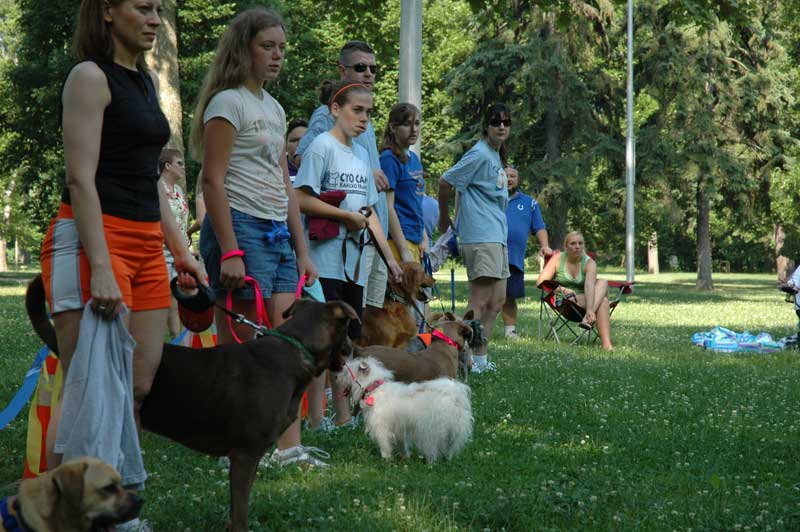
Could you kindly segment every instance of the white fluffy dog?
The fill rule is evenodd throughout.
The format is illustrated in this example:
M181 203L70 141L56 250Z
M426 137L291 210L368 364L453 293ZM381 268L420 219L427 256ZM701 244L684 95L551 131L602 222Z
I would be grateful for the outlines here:
M366 433L378 444L383 458L389 460L395 445L404 457L408 457L412 447L417 449L426 459L429 464L434 463L438 457L443 456L449 460L461 451L472 435L473 421L470 399L470 388L464 384L448 378L441 378L429 381L407 384L393 381L393 374L373 357L351 359L337 377L337 381L353 405L360 404L365 420Z

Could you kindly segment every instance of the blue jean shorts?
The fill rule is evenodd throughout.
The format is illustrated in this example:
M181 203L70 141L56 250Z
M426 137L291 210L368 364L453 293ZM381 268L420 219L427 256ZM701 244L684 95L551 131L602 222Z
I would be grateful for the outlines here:
M243 258L247 275L254 278L258 283L264 299L270 298L273 293L295 293L299 279L295 254L288 240L272 243L265 238L265 234L274 229L274 224L284 223L258 218L231 208L231 216L233 228L239 247L245 254ZM221 251L208 216L206 216L201 227L200 238L200 250L209 278L210 285L218 297L225 296L227 292L220 282ZM250 284L234 292L233 296L238 299L251 300L255 299L255 291Z

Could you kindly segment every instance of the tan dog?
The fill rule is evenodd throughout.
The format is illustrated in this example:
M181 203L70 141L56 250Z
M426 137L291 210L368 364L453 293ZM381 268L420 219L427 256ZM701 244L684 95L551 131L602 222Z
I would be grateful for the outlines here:
M396 294L396 298L385 297L383 309L368 306L364 308L362 315L362 333L356 344L363 346L381 345L392 347L403 347L417 332L417 327L413 316L407 305L413 303L422 311L422 303L428 298L422 289L434 286L433 278L425 274L424 270L419 263L411 262L401 262L400 266L403 272L402 279L398 286L391 287Z
M373 357L382 363L384 367L392 372L396 381L409 383L427 381L442 377L457 378L460 354L472 339L474 330L462 321L439 321L434 325L439 333L433 332L430 343L426 349L416 352L407 352L406 350L382 346L370 346L362 348L357 351L357 356L366 357Z
M17 495L6 499L10 519L3 515L0 521L0 530L7 531L3 522L17 521L17 528L12 530L44 532L97 532L114 530L114 525L126 522L136 517L140 511L143 501L136 493L122 488L120 474L111 466L95 458L81 458L66 463L36 478L22 481Z

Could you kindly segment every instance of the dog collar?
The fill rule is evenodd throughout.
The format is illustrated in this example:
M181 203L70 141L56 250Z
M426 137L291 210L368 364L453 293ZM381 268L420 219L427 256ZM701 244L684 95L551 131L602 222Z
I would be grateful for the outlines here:
M295 347L314 364L316 364L317 360L301 342L295 338L281 333L276 330L272 329L268 329L263 332L263 335L268 336L273 336L282 339L286 341Z
M10 513L8 506L8 498L4 498L0 500L0 519L5 530L9 532L25 532L26 528L22 524L23 522L20 505L18 500L13 504L13 508L19 517L19 519Z
M434 329L431 334L433 338L436 338L442 340L448 344L454 347L460 352L463 348L456 342L451 338L446 335L442 332L438 330Z
M370 395L373 391L379 387L384 384L384 380L379 379L375 381L371 384L365 389L365 397L364 401L367 406L374 406L374 396Z

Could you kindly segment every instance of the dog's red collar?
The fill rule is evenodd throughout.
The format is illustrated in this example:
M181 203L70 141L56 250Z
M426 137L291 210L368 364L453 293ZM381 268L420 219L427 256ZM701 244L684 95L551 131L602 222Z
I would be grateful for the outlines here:
M463 348L455 341L451 338L446 335L442 332L438 330L434 329L431 334L433 338L437 338L456 348L459 352Z
M366 387L364 395L365 395L364 401L367 406L374 406L374 397L370 394L379 387L384 384L384 380L378 379Z

